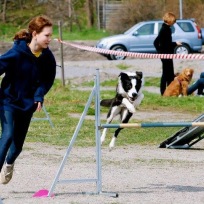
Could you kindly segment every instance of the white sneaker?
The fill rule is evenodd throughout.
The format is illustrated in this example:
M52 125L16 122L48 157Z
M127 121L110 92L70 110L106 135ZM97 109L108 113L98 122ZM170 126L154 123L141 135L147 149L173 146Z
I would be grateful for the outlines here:
M5 163L2 168L1 170L0 177L0 183L3 184L7 184L11 179L13 175L14 168L14 164L7 164Z

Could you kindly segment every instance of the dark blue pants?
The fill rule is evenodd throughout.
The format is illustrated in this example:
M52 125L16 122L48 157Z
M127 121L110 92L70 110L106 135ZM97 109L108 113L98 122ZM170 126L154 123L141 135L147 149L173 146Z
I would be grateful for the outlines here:
M198 95L202 95L203 94L204 84L204 72L202 72L199 79L193 84L188 88L188 92L187 94L189 95L193 93L194 91L198 90L197 93Z
M167 86L173 81L175 76L174 75L174 71L173 60L171 59L161 59L162 63L162 74L160 84L160 92L162 96Z
M21 152L26 136L29 126L33 113L31 112L26 112L18 111L12 112L8 111L0 110L0 117L1 121L2 133L0 140L0 171L5 161L5 159L8 164L13 164L14 162Z

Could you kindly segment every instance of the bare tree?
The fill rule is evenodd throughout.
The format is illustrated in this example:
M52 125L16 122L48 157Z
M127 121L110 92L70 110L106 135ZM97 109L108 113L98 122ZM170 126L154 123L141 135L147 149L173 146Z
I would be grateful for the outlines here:
M17 4L21 10L23 9L23 5L25 2L25 0L18 0Z
M7 4L7 0L4 0L3 4L2 13L2 20L4 24L6 21L6 12Z
M87 20L87 26L90 28L94 26L94 4L93 0L86 0L86 6Z
M81 30L81 26L77 15L75 9L75 4L77 4L77 1L68 0L68 19L69 31L72 32L73 30L73 23L75 23L78 27L79 30Z
M2 2L3 4L2 0L0 0L0 14L2 11Z

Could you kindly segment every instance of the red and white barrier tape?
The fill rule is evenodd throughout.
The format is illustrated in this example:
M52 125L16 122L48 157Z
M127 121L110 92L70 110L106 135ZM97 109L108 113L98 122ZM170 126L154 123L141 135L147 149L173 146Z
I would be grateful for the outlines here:
M54 39L57 41L64 44L69 45L76 48L88 51L93 52L104 54L109 54L114 55L131 57L140 58L145 58L162 59L195 59L199 60L204 59L204 55L202 54L159 54L141 53L129 52L121 51L117 51L104 49L92 47L84 45L77 44L75 43L65 42L59 39Z

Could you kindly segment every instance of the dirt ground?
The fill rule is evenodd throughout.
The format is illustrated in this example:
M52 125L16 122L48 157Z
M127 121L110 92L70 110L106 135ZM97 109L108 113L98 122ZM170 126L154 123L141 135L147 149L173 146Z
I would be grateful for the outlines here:
M158 204L162 203L173 204L171 203L180 204L184 203L189 204L195 203L198 204L204 203L204 186L203 182L204 154L202 141L199 145L189 150L161 149L155 146L131 146L117 147L109 153L107 145L102 147L102 194L93 195L97 192L95 183L69 183L57 184L54 189L54 197L48 197L32 198L33 194L38 191L44 189L50 189L60 165L62 159L66 152L66 148L41 144L36 144L26 143L22 154L16 162L14 176L11 182L7 185L0 185L0 191L1 199L4 204L20 204L24 203L35 204L46 204L50 203L57 204L80 204L113 203L124 204L145 203ZM60 176L60 181L74 179L96 179L95 148L80 148L74 146ZM112 197L117 193L119 197Z
M50 203L55 204L94 204L98 203L102 204L133 204L137 203L146 204L158 204L162 203L169 204L190 204L194 203L199 204L204 203L204 183L203 179L204 159L204 141L200 141L190 149L162 149L157 146L139 146L139 145L119 147L116 146L114 150L110 152L107 145L103 145L101 150L102 160L101 171L102 169L102 192L98 195L93 194L97 191L95 182L77 183L57 183L54 189L54 197L34 198L32 197L35 192L42 189L50 189L63 158L67 151L67 147L52 146L40 143L25 143L24 150L16 162L14 175L12 181L7 185L0 185L0 197L3 204L42 204ZM160 60L151 60L127 59L121 62L109 61L98 54L81 51L66 45L64 54L65 64L65 79L74 82L73 88L77 89L79 82L93 80L97 68L100 70L100 77L102 81L108 78L116 77L121 70L118 66L122 64L128 67L128 71L138 70L142 70L145 76L161 76L161 64ZM60 180L81 179L92 179L97 177L96 160L96 151L95 147L85 148L73 147L61 174L60 175ZM143 110L138 110L133 117L145 120L162 121L188 121L198 116L187 113L161 112L157 109L150 112ZM175 61L175 69L179 70L187 66L195 67L195 79L204 68L202 61L182 61ZM54 43L51 47L56 57L58 65L60 63L59 46ZM2 53L12 44L6 44L2 43L0 46L0 53ZM56 78L61 78L61 68L58 67ZM158 88L151 87L146 90L159 92ZM93 47L95 42L85 42ZM110 196L116 193L119 195L117 198ZM79 117L79 115L72 115L72 117Z

